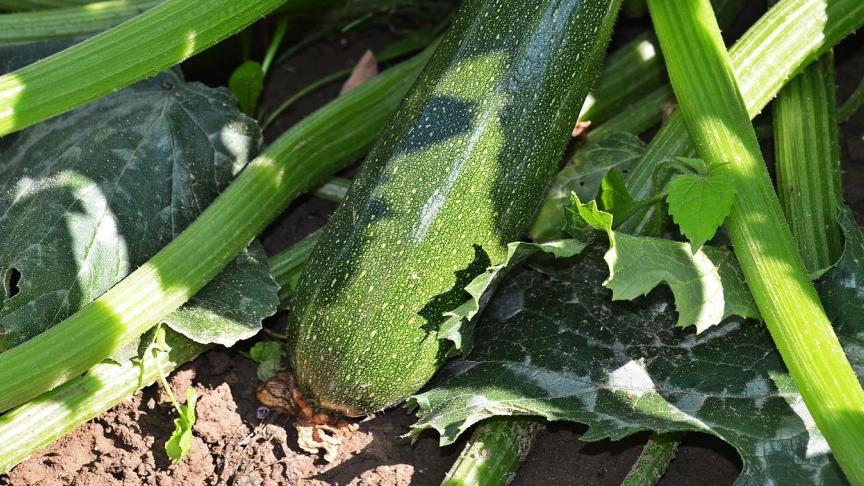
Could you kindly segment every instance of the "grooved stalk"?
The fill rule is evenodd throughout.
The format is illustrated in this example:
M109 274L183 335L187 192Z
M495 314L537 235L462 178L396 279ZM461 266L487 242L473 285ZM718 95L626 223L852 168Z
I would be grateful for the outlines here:
M86 5L34 12L15 13L0 15L0 43L21 43L94 34L115 26L159 4L162 0L112 0Z
M248 26L287 0L167 0L159 5L113 28L41 61L0 77L0 136L20 130L80 106L174 65Z
M287 132L249 165L228 188L180 235L145 264L98 299L42 334L0 355L0 412L16 406L81 374L131 340L136 338L184 303L216 275L302 191L322 182L327 176L364 153L407 92L432 52L428 50L410 61L392 69L324 107Z
M826 316L797 249L769 177L748 112L737 86L730 61L708 0L649 0L649 8L667 63L669 73L685 122L700 155L709 163L728 163L736 177L737 192L732 210L725 224L748 285L773 339L806 405L851 483L864 485L864 393Z
M666 471L677 450L678 445L684 434L677 432L654 435L648 441L628 474L622 482L622 486L654 486Z
M774 131L777 192L788 222L808 271L813 274L830 267L842 253L843 237L837 221L838 212L843 199L840 172L840 156L833 57L830 52L811 65L784 87L774 104Z
M794 75L864 24L864 3L860 0L784 0L779 2L754 24L729 51L731 66L734 72L750 118L755 117L779 91L783 84ZM647 199L653 192L652 178L657 165L665 160L692 152L690 139L680 114L676 112L668 120L649 145L648 152L632 170L627 180L627 187L636 199ZM621 226L620 230L631 233L639 231L650 225L653 209L631 218Z
M471 436L466 446L443 480L442 486L497 486L509 484L515 476L516 472L533 446L535 439L544 426L544 421L519 417L495 417L479 424Z

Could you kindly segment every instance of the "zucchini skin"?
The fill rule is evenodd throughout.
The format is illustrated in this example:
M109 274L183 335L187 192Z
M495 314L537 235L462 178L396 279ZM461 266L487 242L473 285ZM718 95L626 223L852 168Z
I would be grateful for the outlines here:
M372 413L397 404L424 385L453 350L452 343L439 339L435 330L449 312L467 299L463 287L488 266L503 262L507 243L520 238L532 219L548 181L557 170L578 114L604 53L621 0L468 0L414 87L376 143L350 189L345 203L336 211L304 269L298 287L289 324L288 354L301 392L323 408L354 416Z

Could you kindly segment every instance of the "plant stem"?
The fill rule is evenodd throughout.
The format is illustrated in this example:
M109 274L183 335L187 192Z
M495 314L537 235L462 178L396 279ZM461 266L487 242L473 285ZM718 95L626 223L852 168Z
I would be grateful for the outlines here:
M673 432L665 434L655 434L648 441L628 474L622 482L622 486L654 486L664 474L675 455L678 445L684 434Z
M17 131L73 109L174 65L196 53L241 30L287 0L166 0L155 7L115 27L50 57L0 77L0 136Z
M351 74L353 67L339 70L329 74L307 85L284 101L273 111L267 114L261 121L261 126L262 130L268 129L278 117L297 102L309 94ZM393 44L394 49L384 48L387 54L378 58L377 62L385 62L390 60L420 50L431 44L419 38L418 43L405 43L404 39ZM436 43L433 39L431 43Z
M610 54L604 64L583 106L579 120L591 120L595 125L606 121L611 117L630 111L629 105L649 93L653 96L658 96L658 89L662 89L667 82L666 69L653 32L644 32ZM741 9L743 0L713 0L721 25L729 24ZM655 114L658 122L662 111L658 109ZM665 87L665 92L671 94L671 89ZM645 0L639 0L643 8Z
M34 453L85 422L97 416L141 389L155 382L159 373L158 365L167 370L172 370L202 353L210 346L198 344L169 329L166 333L166 341L170 347L170 352L146 353L140 362L125 361L119 364L111 361L100 363L81 376L5 414L0 417L0 475Z
M520 417L496 417L480 423L474 431L464 449L443 480L442 486L493 486L509 484L533 446L536 437L546 424L543 420L531 419Z
M840 41L864 24L864 3L859 0L784 0L779 2L754 24L730 50L731 63L750 118L755 117L779 91L785 82ZM680 114L676 112L668 120L652 141L645 156L632 170L627 180L627 188L635 198L645 198L653 192L652 179L656 166L664 161L679 155L685 155L693 151L689 136ZM633 218L621 227L624 231L632 233L651 225L654 210L649 210Z
M735 203L725 224L748 285L773 339L793 379L817 425L831 447L835 458L853 484L864 483L864 393L825 314L796 246L771 183L746 106L737 88L733 70L709 1L648 0L649 8L667 63L667 68L686 124L700 154L708 163L728 163L738 179Z
M287 31L287 17L282 17L277 21L277 25L272 37L266 53L261 65L263 74L266 76L277 52L281 45Z
M864 80L863 78L851 95L847 99L838 110L838 120L841 124L847 122L852 116L856 112L864 105Z
M843 238L837 219L840 206L843 200L840 172L840 155L833 56L830 52L811 65L784 87L774 104L774 131L777 192L791 230L808 271L815 274L833 265L842 252Z
M16 406L82 373L146 331L184 303L218 273L301 192L320 183L329 175L364 153L401 101L431 53L427 51L379 76L321 109L287 132L249 165L228 188L181 234L146 263L98 299L42 334L0 355L0 411Z
M310 253L320 237L321 231L319 230L312 233L293 245L288 249L276 255L270 259L271 274L280 287L279 294L279 300L284 303L289 296L293 294L303 266Z
M24 11L50 9L55 9L79 6L96 2L98 0L0 0L0 10L11 11Z
M161 0L112 0L91 4L43 11L6 14L0 15L0 44L13 43L21 43L94 34L110 28L139 14L159 4Z

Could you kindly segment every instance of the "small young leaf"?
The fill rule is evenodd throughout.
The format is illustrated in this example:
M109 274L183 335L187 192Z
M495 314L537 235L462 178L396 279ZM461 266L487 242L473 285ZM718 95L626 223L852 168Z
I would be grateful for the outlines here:
M623 174L618 169L611 169L604 177L601 183L601 200L604 210L610 213L616 218L620 220L633 210L635 202L626 187Z
M250 355L251 359L259 364L257 371L257 376L259 380L263 382L268 380L274 376L281 368L281 360L283 356L283 345L275 341L258 341L250 350Z
M575 192L582 200L588 201L596 199L599 193L602 179L609 170L614 168L626 173L645 153L645 143L640 140L638 136L625 132L620 132L595 142L590 141L576 152L567 166L556 175L551 184L534 224L529 231L530 237L536 241L547 241L563 238L566 218L563 207L571 192Z
M193 387L189 387L186 394L187 398L186 404L180 406L179 416L174 420L175 428L169 439L165 445L165 450L173 465L179 463L191 449L192 429L195 423L196 419L195 407L197 399L197 393Z
M695 173L678 175L669 183L667 199L670 214L683 233L689 240L694 251L698 250L704 243L712 238L729 213L734 202L735 190L734 178L727 164L707 164L700 159L679 157L677 160L693 169Z
M258 100L263 89L264 75L261 65L257 62L253 61L246 61L234 70L229 79L229 89L237 98L239 106L242 112L249 116L254 116L255 110L257 106Z

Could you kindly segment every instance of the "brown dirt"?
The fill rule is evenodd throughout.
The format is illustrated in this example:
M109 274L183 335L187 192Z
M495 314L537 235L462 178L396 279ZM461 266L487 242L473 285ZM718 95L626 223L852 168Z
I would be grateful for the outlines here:
M463 444L439 449L435 435L425 434L413 447L400 438L412 423L412 417L398 408L365 422L352 434L344 434L339 459L331 465L299 451L293 429L282 416L257 420L255 365L235 350L218 349L208 353L174 373L170 380L175 395L183 397L187 387L194 386L199 396L192 452L182 463L172 466L162 447L172 429L173 413L164 392L157 387L149 388L84 425L0 477L0 486L49 485L269 485L295 484L322 485L438 485ZM551 424L521 469L514 485L619 485L647 437L644 433L618 442L581 443L578 439L584 428L569 424ZM384 29L366 34L361 41L356 37L338 38L319 44L277 69L263 100L271 105L307 83L335 69L353 65L366 48L377 49L397 37ZM740 462L733 448L707 435L689 434L660 484L667 485L707 485L730 484L740 471ZM308 197L299 199L280 221L265 233L263 241L269 252L277 252L324 224L336 205ZM847 197L858 215L864 214L864 169L864 112L843 128ZM302 101L274 126L270 138L337 94L338 82ZM861 75L864 55L858 35L840 71L841 100Z

